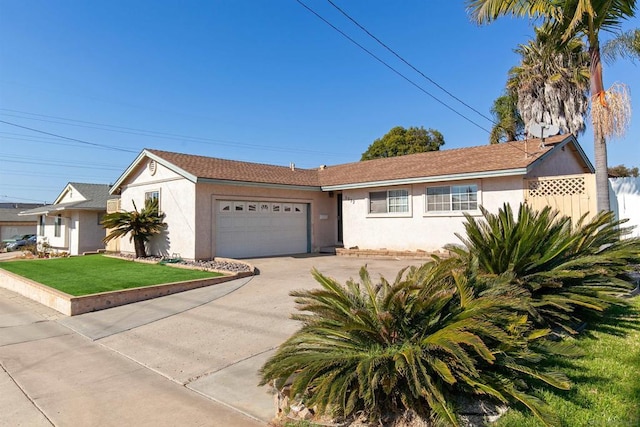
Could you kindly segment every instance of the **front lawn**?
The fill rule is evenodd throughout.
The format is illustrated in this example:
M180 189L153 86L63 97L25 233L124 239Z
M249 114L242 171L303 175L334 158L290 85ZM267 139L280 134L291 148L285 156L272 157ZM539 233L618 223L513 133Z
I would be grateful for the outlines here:
M581 359L559 362L560 367L574 383L574 387L568 392L555 392L548 390L540 393L559 417L563 426L594 426L623 427L640 426L640 297L634 297L631 308L612 308L607 315L597 326L593 324L576 339L585 354ZM494 425L498 427L537 427L543 425L531 413L511 410Z
M218 273L170 267L164 265L140 263L97 255L25 261L13 261L0 263L1 268L40 283L74 296L78 296L110 291L207 278L217 277L223 275Z

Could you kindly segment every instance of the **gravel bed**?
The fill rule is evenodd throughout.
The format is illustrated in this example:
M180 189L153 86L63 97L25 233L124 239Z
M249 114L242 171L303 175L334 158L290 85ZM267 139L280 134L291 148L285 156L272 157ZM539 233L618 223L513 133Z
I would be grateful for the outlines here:
M214 259L212 260L201 260L197 261L181 260L177 262L171 262L171 264L188 266L201 269L234 272L232 273L251 272L251 267L246 264L229 260L218 260ZM125 259L134 260L138 260L150 262L172 261L172 258L167 258L155 256L149 256L142 258L137 258L133 255L127 254L119 254L118 256Z

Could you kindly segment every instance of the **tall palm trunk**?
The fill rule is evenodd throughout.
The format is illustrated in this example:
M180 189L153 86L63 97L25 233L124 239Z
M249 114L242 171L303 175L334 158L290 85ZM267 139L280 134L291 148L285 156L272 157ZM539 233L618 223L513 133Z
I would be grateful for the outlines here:
M610 210L608 175L607 154L606 138L600 130L601 128L594 117L592 122L594 131L594 149L595 165L596 185L597 207L598 212ZM597 102L605 104L602 67L599 43L597 39L590 42L589 50L590 58L590 86L592 101L592 105Z

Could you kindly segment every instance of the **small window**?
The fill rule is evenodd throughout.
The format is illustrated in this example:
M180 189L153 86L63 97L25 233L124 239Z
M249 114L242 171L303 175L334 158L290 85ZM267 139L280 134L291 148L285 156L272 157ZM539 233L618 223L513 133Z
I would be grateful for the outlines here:
M60 214L55 217L54 226L54 236L57 237L61 237L61 232L62 218Z
M151 191L149 192L145 192L145 202L148 200L157 200L159 203L160 198L159 193L159 191Z
M437 187L428 187L426 190L427 201L426 202L426 208L427 212L469 211L478 209L478 187L474 184L468 185L445 186Z
M46 219L45 215L41 215L40 217L39 226L39 234L40 236L44 236L45 234L45 229Z
M395 190L371 192L369 194L369 213L373 214L396 213L405 213L409 212L409 194L408 190L401 189L399 190Z
M153 200L157 201L158 210L159 212L161 211L160 198L160 191L156 190L154 191L145 192L145 205L148 200Z

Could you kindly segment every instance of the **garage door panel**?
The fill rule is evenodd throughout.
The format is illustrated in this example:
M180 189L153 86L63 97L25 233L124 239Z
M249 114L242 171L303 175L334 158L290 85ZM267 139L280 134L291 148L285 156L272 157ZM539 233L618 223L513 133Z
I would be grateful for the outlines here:
M216 256L235 258L280 255L299 253L304 253L308 251L308 233L307 204L288 204L275 201L265 202L257 202L219 201L216 219ZM236 210L240 206L242 210Z

